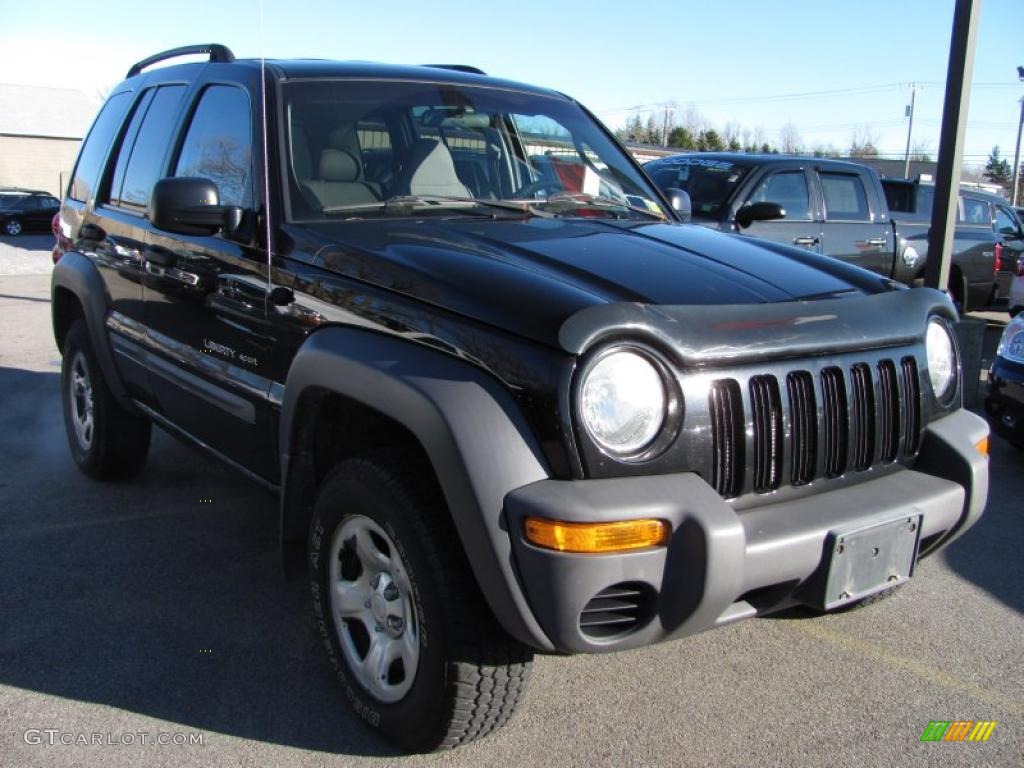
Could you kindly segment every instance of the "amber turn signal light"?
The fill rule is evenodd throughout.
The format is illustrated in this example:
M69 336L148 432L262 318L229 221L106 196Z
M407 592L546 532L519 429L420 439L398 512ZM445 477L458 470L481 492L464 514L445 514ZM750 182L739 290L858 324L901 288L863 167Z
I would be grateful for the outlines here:
M978 452L984 456L988 456L989 452L989 439L986 435L986 437L976 443L975 442L975 447Z
M597 523L585 523L567 522L528 517L524 523L524 530L527 540L537 546L562 552L583 553L604 553L633 550L663 545L667 543L670 531L668 523L662 520L646 519Z

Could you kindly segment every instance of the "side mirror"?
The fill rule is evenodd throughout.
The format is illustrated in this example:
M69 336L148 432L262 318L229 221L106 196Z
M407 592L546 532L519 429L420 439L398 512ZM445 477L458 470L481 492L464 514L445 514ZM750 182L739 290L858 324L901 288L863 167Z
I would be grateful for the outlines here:
M1020 239L1020 232L1015 228L1011 226L1007 226L999 229L999 233L1004 236L1010 239Z
M742 228L747 228L755 221L763 221L774 220L785 218L786 212L784 208L778 204L771 202L757 202L744 205L736 212L736 222Z
M239 206L223 206L219 204L219 192L215 183L209 179L194 177L163 178L154 185L148 211L149 221L158 229L181 234L210 235L222 230L229 232L237 231L241 227L244 211Z
M692 216L692 207L691 200L687 192L679 188L673 187L667 187L663 191L673 208L684 222L690 221Z

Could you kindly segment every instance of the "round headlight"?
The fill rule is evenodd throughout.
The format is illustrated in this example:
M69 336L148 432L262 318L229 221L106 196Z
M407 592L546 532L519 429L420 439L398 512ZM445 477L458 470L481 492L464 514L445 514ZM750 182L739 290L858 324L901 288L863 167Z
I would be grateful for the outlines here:
M600 447L612 453L625 456L639 452L656 438L664 424L667 401L665 386L658 368L643 355L631 350L621 350L608 353L591 366L585 374L580 391L580 412L582 423L589 434Z
M955 380L956 374L956 363L952 339L945 325L939 321L934 319L929 322L926 337L926 348L929 379L936 398L943 399L949 392Z

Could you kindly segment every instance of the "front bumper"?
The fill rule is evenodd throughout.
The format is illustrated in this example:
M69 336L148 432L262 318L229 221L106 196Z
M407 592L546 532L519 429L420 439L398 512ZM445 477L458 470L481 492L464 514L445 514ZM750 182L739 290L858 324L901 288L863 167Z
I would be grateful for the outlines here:
M557 651L596 652L625 649L684 636L800 603L816 603L832 534L902 517L920 516L920 554L931 554L972 526L982 512L988 493L988 461L974 446L989 433L985 421L962 409L928 426L915 469L892 472L871 480L785 502L737 511L695 473L565 482L546 480L515 490L506 497L505 509L520 579L535 617ZM528 516L595 522L653 517L669 521L672 531L668 546L627 553L599 555L561 553L533 546L523 536L523 521ZM606 614L611 617L636 616L636 622L592 626L590 619Z
M1024 364L1015 363L998 356L990 369L988 382L989 390L985 402L985 409L990 418L993 430L998 435L1015 443L1024 444Z

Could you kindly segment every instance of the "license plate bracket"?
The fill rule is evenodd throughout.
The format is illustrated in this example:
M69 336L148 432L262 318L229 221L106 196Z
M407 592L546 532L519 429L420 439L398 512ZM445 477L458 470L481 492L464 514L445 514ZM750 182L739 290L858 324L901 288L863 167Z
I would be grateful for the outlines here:
M917 514L850 529L832 531L829 536L828 563L822 607L829 610L851 603L885 589L904 583L911 578L916 561L920 532L921 515Z

